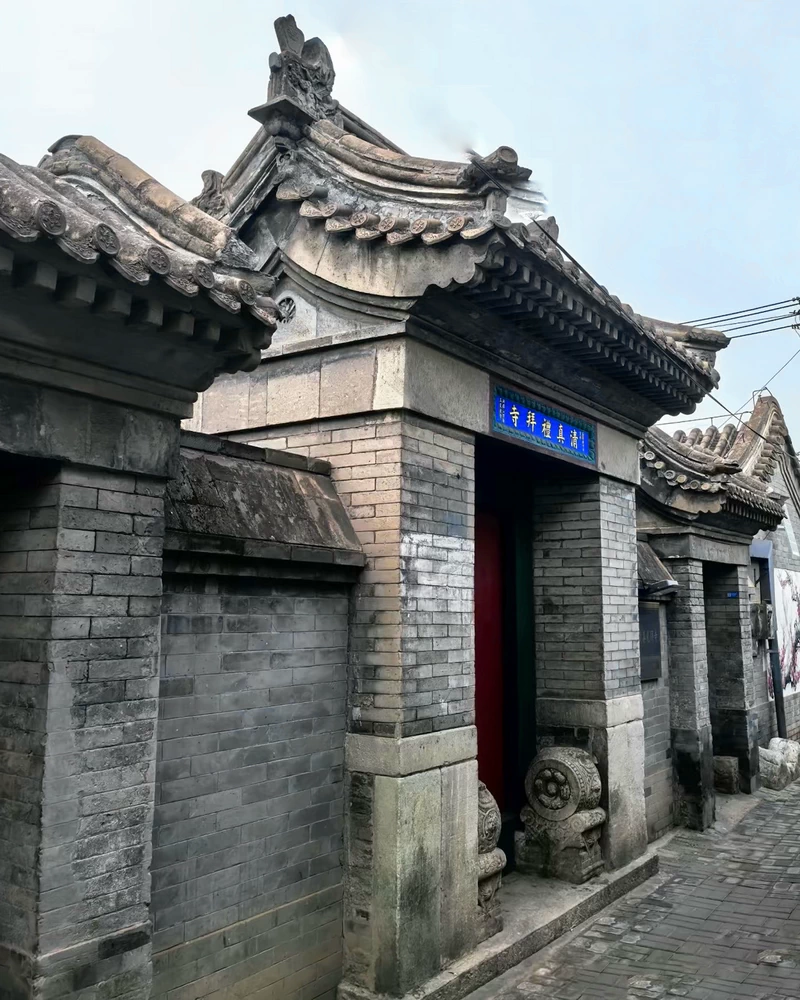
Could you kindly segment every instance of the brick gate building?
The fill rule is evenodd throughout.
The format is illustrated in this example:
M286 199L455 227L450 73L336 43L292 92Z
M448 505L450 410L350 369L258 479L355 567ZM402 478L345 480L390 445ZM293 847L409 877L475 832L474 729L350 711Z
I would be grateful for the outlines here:
M679 641L699 627L697 558L729 564L709 589L706 621L716 620L744 668L749 604L716 600L746 570L746 530L781 516L762 486L747 500L724 559L695 552L697 530L676 538L643 522L642 495L659 502L646 430L664 415L689 412L717 382L713 356L726 338L649 321L608 293L560 246L555 221L541 217L542 198L510 147L464 164L410 157L332 98L333 68L322 41L306 40L291 18L279 20L267 103L252 111L260 130L226 176L207 170L202 194L190 205L92 137L66 137L36 169L0 157L0 466L3 472L0 574L0 990L15 997L309 1000L469 990L446 972L500 928L495 897L501 869L548 867L574 881L627 869L668 822L647 800L663 800L666 750L685 749L691 767L678 769L685 801L703 812L711 725L678 698L678 678L699 676L694 639L682 656ZM665 746L649 724L666 687L643 689L637 573L649 599L677 577L669 687L678 700ZM749 704L727 703L743 774L754 779Z
M368 559L351 604L345 857L344 964L340 996L402 995L429 982L483 936L474 896L477 879L478 777L489 787L503 814L500 842L513 868L520 810L526 806L525 774L539 747L582 747L596 758L602 784L602 859L610 871L622 867L646 849L645 753L637 597L636 501L640 438L662 415L690 411L715 384L714 353L727 339L648 321L605 290L560 247L555 221L541 217L541 197L508 146L465 165L410 157L330 97L334 71L322 42L305 40L290 18L276 23L282 51L272 57L268 101L250 113L264 126L225 176L209 171L198 203L234 228L273 279L282 321L257 370L221 379L202 396L190 425L194 430L325 460Z

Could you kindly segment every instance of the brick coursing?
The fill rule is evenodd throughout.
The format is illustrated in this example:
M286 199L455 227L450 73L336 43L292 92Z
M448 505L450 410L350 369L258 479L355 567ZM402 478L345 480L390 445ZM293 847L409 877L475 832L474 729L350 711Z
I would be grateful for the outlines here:
M752 708L755 701L750 615L750 599L748 581L748 566L728 566L706 563L704 567L704 590L709 682L709 707L712 720L718 710Z
M653 842L673 826L673 808L674 802L669 701L669 683L668 668L666 662L662 667L662 678L642 682L643 718L645 741L645 801L648 835L648 841ZM663 637L667 630L662 629Z
M474 720L473 580L474 568L474 436L402 412L336 419L294 427L273 429L250 443L294 451L331 462L334 481L369 561L354 594L351 628L352 693L349 724L352 730L386 736L412 735L471 724Z
M227 996L235 984L236 996L299 998L331 995L341 973L343 774L347 656L348 589L324 584L273 585L230 579L169 576L166 580L163 614L161 697L153 862L154 972L153 997L177 1000Z
M671 559L666 563L674 580L679 584L678 590L668 605L667 616L669 632L669 666L671 705L671 724L674 729L698 731L710 724L703 568L702 561L689 559Z
M3 866L2 940L20 955L36 950L34 995L72 997L99 981L110 995L147 994L150 976L149 863L155 771L155 731L158 689L158 614L160 605L163 522L162 483L149 478L72 466L53 471L31 465L27 483L7 477L0 518L0 592L3 671L2 789L0 802L7 839L2 845L3 858L21 863Z
M760 642L753 651L753 673L756 709L758 713L759 745L766 747L770 739L778 735L774 704L768 693L768 678L770 667L766 643ZM767 536L773 543L773 555L774 567L800 572L800 555L793 555L786 528L782 525ZM788 738L800 741L800 691L791 695L791 688L784 691L784 705ZM800 514L789 500L788 509L796 540L800 540ZM771 484L780 494L789 495L779 466L772 475Z
M534 619L537 689L539 696L590 699L616 698L639 693L640 682L636 555L635 502L633 488L607 479L560 475L551 481L543 479L536 484L534 499Z

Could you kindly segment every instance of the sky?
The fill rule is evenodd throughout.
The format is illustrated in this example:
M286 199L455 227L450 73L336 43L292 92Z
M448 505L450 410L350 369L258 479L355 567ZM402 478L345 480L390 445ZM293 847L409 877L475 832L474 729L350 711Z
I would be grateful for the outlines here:
M0 151L23 163L37 163L50 144L65 134L91 133L124 154L185 198L198 194L202 169L227 169L258 127L246 111L265 100L275 17L292 12L308 38L316 34L328 44L337 74L334 97L412 154L462 160L468 146L487 154L501 144L513 146L541 184L560 227L560 241L594 277L642 314L680 322L800 296L800 2L787 0L507 0L501 5L478 0L191 0L39 0L33 4L0 0L4 42L0 73ZM722 380L717 397L731 410L739 411L800 346L800 333L790 330L735 341L717 358ZM795 439L800 443L800 355L771 383ZM707 400L695 416L727 415Z

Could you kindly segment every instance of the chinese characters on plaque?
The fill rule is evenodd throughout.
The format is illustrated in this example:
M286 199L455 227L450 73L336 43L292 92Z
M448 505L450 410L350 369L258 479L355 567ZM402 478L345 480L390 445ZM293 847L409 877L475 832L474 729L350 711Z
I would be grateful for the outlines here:
M495 385L493 405L493 430L554 452L594 464L595 460L595 428L593 424L568 415L510 390Z

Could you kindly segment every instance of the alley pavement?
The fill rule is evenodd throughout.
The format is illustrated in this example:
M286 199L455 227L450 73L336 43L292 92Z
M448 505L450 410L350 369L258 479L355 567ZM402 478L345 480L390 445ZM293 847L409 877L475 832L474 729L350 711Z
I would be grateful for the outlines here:
M471 995L470 1000L524 1000L544 998L555 1000L624 1000L683 997L689 1000L731 1000L738 997L762 1000L800 1000L800 782L782 792L759 792L757 805L736 825L702 834L682 830L660 849L661 873L560 941ZM730 804L741 805L739 797Z

